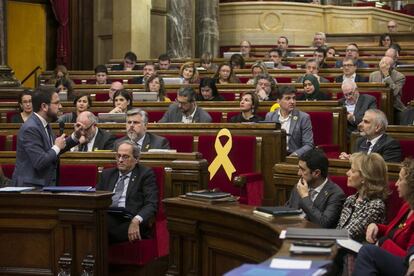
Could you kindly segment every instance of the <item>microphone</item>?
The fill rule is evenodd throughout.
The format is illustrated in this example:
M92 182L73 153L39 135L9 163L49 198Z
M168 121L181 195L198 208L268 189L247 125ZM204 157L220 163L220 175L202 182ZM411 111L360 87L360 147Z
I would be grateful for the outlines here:
M65 123L61 121L60 123L59 121L59 136L60 136L64 133L65 127Z

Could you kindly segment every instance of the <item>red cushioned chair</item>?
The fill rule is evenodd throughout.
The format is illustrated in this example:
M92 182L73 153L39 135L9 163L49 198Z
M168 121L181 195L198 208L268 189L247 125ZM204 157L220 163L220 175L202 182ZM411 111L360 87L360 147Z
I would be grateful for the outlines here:
M232 175L232 181L229 180L223 167L221 165L213 178L209 182L209 189L218 188L222 191L228 192L236 196L240 196L240 202L246 204L260 206L263 198L263 181L261 173L256 172L256 137L252 136L232 136L232 148L228 156L236 170ZM201 135L199 138L198 151L202 153L204 158L211 164L217 155L215 148L215 144L216 136ZM237 175L245 179L245 185L238 187L233 184L233 180ZM223 147L226 143L228 138L222 136L220 140Z
M171 150L172 149L173 149L177 150L177 152L187 152L189 153L194 151L193 148L193 136L191 135L163 135L169 142Z
M148 122L150 123L155 122L155 123L159 121L163 116L165 112L166 111L159 111L149 110L147 111L148 115Z
M173 102L176 100L177 96L177 92L175 91L167 91L166 96Z
M215 123L220 123L222 120L222 112L218 111L208 111L208 112L210 115L212 119L212 122Z
M143 265L155 259L169 254L169 234L167 228L167 222L162 201L164 198L164 168L160 167L152 167L153 170L156 176L156 180L158 188L158 198L159 200L158 209L153 227L153 237L149 239L135 241L133 242L128 242L112 245L109 248L109 263L119 265Z
M6 113L6 121L7 123L11 123L11 119L14 115L20 113L17 111L9 111L7 112Z
M333 143L333 112L321 112L311 111L307 112L310 116L312 125L313 133L314 144L325 151L326 155L330 158L336 158L340 155L339 145Z
M248 77L239 77L240 83L246 84L250 78Z
M13 135L12 140L12 151L16 151L17 145L17 135Z
M90 186L95 187L97 183L98 168L97 165L91 164L83 164L79 165L75 164L61 164L59 172L59 186Z
M406 157L414 157L414 141L412 140L399 140L401 148L402 154L402 159L404 159Z
M0 135L0 151L5 151L6 149L6 136L4 135Z
M404 86L403 86L401 99L404 104L408 104L410 101L414 99L414 76L410 76L406 75L406 81Z
M107 93L96 93L95 100L98 101L108 101L109 97L109 94Z
M227 101L235 101L235 93L223 93L219 94L224 97L223 98Z
M14 173L15 164L3 164L1 165L4 175L5 176L10 179L12 179L13 171Z
M277 83L291 83L292 79L288 77L276 77Z

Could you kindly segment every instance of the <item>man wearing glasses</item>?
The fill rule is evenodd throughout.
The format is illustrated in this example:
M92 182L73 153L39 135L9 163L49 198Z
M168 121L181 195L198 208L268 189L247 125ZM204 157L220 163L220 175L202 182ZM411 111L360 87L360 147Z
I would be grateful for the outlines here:
M210 115L200 107L197 106L195 99L195 91L190 87L183 87L179 89L178 94L176 99L176 103L170 105L167 111L159 121L159 123L209 123L213 120Z
M101 178L97 186L97 190L113 191L114 195L112 197L112 209L123 210L122 214L109 212L107 217L109 237L109 243L118 243L126 241L140 240L149 236L149 220L156 215L158 200L158 192L155 175L151 169L139 164L140 151L137 145L131 141L122 141L116 144L116 167L103 170Z
M100 129L96 126L98 122L97 118L94 114L89 111L82 111L78 116L76 121L81 124L85 126L84 131L84 136L79 140L80 144L76 147L72 148L73 151L91 152L97 150L113 150L114 144L116 137L107 131Z
M350 57L344 57L342 65L343 75L338 76L335 78L335 82L338 83L344 82L345 80L349 80L355 82L366 82L367 80L368 79L356 73L357 67L356 62L357 61Z
M63 134L56 138L49 124L57 120L57 115L62 106L61 106L58 95L53 88L46 87L38 87L32 95L33 113L21 127L17 136L17 143L15 168L12 179L13 186L33 186L38 187L49 186L53 186L57 184L57 167L59 155L76 145L83 134L84 127L82 123L76 123L75 130L68 138Z
M345 57L347 57L352 58L355 62L357 68L368 68L369 66L360 59L359 58L359 49L356 43L351 43L347 45L346 50ZM337 61L335 65L336 68L341 68L342 66L342 61Z
M137 64L137 57L135 53L131 52L127 52L124 57L123 63L113 66L112 66L111 70L114 71L126 71L139 70L139 68Z
M397 28L397 24L394 20L390 20L392 21L389 21L387 25L388 31L389 33L393 33L398 31Z
M359 94L358 88L355 82L351 80L345 80L342 84L342 90L344 97L339 100L339 103L344 106L347 110L347 137L349 138L352 132L357 130L358 126L361 122L366 110L376 108L376 97L366 94Z

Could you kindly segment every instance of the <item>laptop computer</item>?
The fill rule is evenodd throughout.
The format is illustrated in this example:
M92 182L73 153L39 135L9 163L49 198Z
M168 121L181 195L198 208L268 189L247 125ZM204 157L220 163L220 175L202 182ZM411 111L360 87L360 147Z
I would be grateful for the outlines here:
M126 121L126 114L124 113L98 113L98 117L99 123L125 123Z
M230 59L233 54L241 54L241 52L224 52L223 55L224 58Z
M158 99L158 93L156 92L149 92L143 91L145 92L140 92L136 91L138 92L133 92L133 101L157 101Z
M182 84L182 79L178 77L164 77L163 79L165 84L167 85L168 84Z

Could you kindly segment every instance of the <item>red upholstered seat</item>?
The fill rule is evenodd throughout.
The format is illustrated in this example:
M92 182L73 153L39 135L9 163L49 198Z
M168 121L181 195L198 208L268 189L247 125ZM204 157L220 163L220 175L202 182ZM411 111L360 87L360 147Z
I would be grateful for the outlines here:
M276 77L277 83L291 83L292 79L288 77Z
M337 158L340 152L339 145L333 143L333 112L321 112L311 111L307 112L310 116L312 124L314 144L325 151L325 152L329 158Z
M412 76L406 75L406 81L404 86L403 87L402 91L402 95L401 99L404 104L408 104L410 101L414 99L414 76Z
M347 197L356 193L356 189L351 187L348 187L347 184L347 176L341 176L333 175L328 177L341 188Z
M222 119L222 112L218 111L208 111L208 112L210 115L212 119L212 122L215 123L220 123Z
M166 93L168 98L173 102L176 100L177 95L177 91L169 91Z
M7 112L6 113L6 121L7 123L11 123L11 118L16 114L20 112L16 111L9 111Z
M12 140L12 151L16 151L17 145L17 135L13 135Z
M107 101L109 98L109 94L107 93L96 93L95 100L98 101Z
M163 116L165 112L166 111L159 111L149 110L147 111L148 115L148 122L150 123L154 122L158 122Z
M128 242L112 245L109 248L109 264L126 265L143 265L157 258L168 255L169 251L169 234L167 228L167 222L162 201L164 198L164 168L160 167L152 167L153 170L156 176L158 191L159 203L154 225L153 230L153 237L149 239L135 241L133 242Z
M247 83L250 78L248 77L239 77L240 83L244 83L243 84Z
M232 136L232 148L228 155L228 156L236 170L232 175L232 180L237 176L241 176L246 178L246 184L242 187L236 187L228 178L223 166L220 166L213 178L209 182L209 189L218 188L223 191L228 192L236 196L240 196L240 202L246 204L260 206L263 196L263 185L262 174L255 172L255 163L256 157L255 153L256 149L256 137L252 136ZM211 164L217 155L215 148L215 144L216 136L202 135L199 138L198 150L202 153L204 158ZM220 137L221 145L225 145L228 140L228 137Z
M169 142L170 144L170 148L172 149L176 149L178 153L179 152L189 152L187 153L193 152L193 136L191 135L163 135Z
M227 101L235 101L235 93L223 93L219 94L224 97L223 98Z
M404 159L406 157L414 157L414 141L412 140L399 140L402 152L402 159Z
M2 164L1 166L5 177L6 177L10 179L12 178L13 172L14 172L15 164Z
M5 151L6 149L6 136L2 135L0 135L0 151Z
M80 165L74 164L60 164L59 183L60 186L91 186L95 187L97 183L97 179L98 169L97 165L89 164L84 164Z

